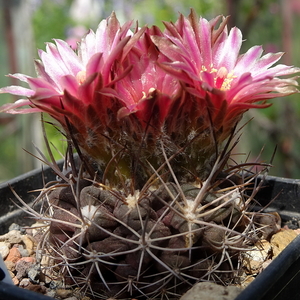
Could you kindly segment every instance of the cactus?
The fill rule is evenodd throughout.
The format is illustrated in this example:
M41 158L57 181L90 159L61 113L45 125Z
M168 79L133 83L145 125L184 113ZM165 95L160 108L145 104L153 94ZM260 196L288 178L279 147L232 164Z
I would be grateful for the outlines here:
M259 214L249 211L258 187L253 172L243 176L243 170L249 164L230 166L231 145L237 124L247 109L268 107L267 99L298 93L295 77L280 78L296 74L300 69L284 65L272 66L281 58L282 53L262 55L262 47L255 46L239 56L243 36L238 28L226 29L227 19L220 16L209 21L196 15L193 9L188 17L180 15L176 23L164 22L166 28L164 33L154 26L130 29L132 22L120 25L114 13L106 20L101 21L96 32L90 31L82 40L76 53L62 39L46 45L46 51L39 51L40 60L36 60L37 78L21 74L9 75L28 84L30 88L15 86L1 88L0 92L27 97L1 107L0 112L17 113L46 112L58 122L68 142L66 169L59 170L54 161L48 163L57 173L59 181L47 184L36 201L42 204L40 211L27 207L30 214L44 223L45 233L40 245L43 255L48 258L50 273L63 279L65 284L79 287L83 294L89 294L96 298L178 298L197 281L214 281L226 285L238 281L242 254L260 239L272 233L274 220L268 214L261 219ZM78 163L74 162L73 149L78 153Z
M162 148L172 179L166 183L158 171L154 169L152 179L141 190L117 189L102 184L84 172L82 165L73 166L72 172L64 175L64 179L52 184L43 190L37 200L42 203L42 209L38 212L29 207L31 213L44 224L44 236L41 240L40 248L44 257L47 257L48 265L43 265L48 275L60 278L67 286L79 287L82 295L88 295L94 299L158 298L163 299L178 298L198 281L211 281L226 285L239 283L240 268L243 252L249 250L260 238L266 238L266 226L269 235L276 230L270 224L275 223L271 215L265 214L263 221L257 222L260 214L248 211L256 192L255 180L256 176L248 172L246 176L241 175L242 165L226 168L230 152L222 152L215 162L206 180L197 179L192 183L179 183L172 169L165 152ZM253 193L245 192L251 186Z

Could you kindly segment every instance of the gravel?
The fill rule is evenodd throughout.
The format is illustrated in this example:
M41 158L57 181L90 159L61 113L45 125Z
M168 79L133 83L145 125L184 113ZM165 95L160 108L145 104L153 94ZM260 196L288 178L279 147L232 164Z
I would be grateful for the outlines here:
M16 224L11 224L9 232L3 235L0 235L0 253L2 257L14 284L19 287L49 296L55 299L74 300L88 300L91 298L78 296L79 293L73 290L63 287L63 283L45 276L41 271L41 264L36 259L36 249L38 241L40 237L38 231L32 228L25 230Z

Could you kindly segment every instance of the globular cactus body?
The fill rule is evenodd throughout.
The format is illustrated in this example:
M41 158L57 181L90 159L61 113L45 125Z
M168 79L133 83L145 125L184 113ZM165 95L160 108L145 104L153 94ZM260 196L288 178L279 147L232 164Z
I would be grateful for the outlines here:
M229 284L235 281L237 273L240 252L248 248L255 238L250 218L246 216L246 207L241 194L232 188L225 192L221 190L203 192L200 187L190 184L177 185L173 183L164 183L160 187L143 192L136 191L128 196L123 191L109 190L83 180L77 184L77 188L68 186L52 187L47 194L49 207L45 211L52 213L47 244L48 254L60 271L68 284L80 286L84 292L89 292L95 299L105 297L126 298L163 297L168 294L178 298L196 282L211 280L224 284ZM201 201L195 200L201 191L203 195Z

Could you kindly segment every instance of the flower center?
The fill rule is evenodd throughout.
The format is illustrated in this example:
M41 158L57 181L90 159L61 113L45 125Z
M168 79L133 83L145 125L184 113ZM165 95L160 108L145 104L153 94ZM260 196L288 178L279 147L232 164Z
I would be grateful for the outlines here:
M225 67L221 67L217 72L215 80L215 84L217 88L224 91L229 90L231 87L231 83L234 78L236 78L236 76L234 76L233 72L231 72L229 73L227 69Z
M212 64L208 70L205 66L202 66L201 72L200 71L200 76L202 79L201 73L205 72L206 72L213 75L213 79L215 88L219 89L223 91L229 90L231 87L231 83L236 76L235 76L233 72L228 72L227 68L226 67L222 67L218 69L214 68Z

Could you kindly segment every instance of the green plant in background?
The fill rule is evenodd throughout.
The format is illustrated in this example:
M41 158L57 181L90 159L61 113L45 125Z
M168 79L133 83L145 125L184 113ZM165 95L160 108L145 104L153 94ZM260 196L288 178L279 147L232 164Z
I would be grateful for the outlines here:
M9 76L27 83L29 87L11 86L0 89L0 93L8 93L25 97L1 107L0 111L15 114L44 112L60 123L63 137L68 141L65 169L59 171L54 160L46 163L52 166L60 179L44 188L36 202L42 202L43 211L36 212L19 198L33 216L43 222L44 236L40 246L49 263L45 268L51 271L50 276L59 276L66 284L79 287L83 295L88 294L95 298L111 297L116 298L148 297L166 299L179 297L196 282L209 280L225 285L237 282L242 258L241 253L276 231L276 216L266 213L262 221L261 214L248 211L257 190L255 183L256 174L249 169L244 176L245 165L234 163L230 158L231 151L237 143L236 128L244 113L251 108L267 108L269 99L298 93L296 75L300 70L283 64L277 64L283 53L263 53L262 46L254 46L241 55L242 33L238 28L227 29L227 19L219 16L210 20L200 17L192 10L188 18L180 14L176 22L164 22L164 32L155 26L151 27L132 28L132 21L121 25L113 12L108 19L101 21L96 31L89 31L74 52L64 40L57 39L38 52L40 59L36 61L37 78L17 73ZM245 193L251 183L254 187L253 193ZM74 148L78 155L77 163L73 153Z
M72 0L59 2L53 1L41 1L41 5L37 7L32 16L32 23L34 32L36 47L39 49L45 49L45 41L50 41L54 38L65 38L67 29L68 28L76 25L74 20L70 16L70 5L72 4Z

